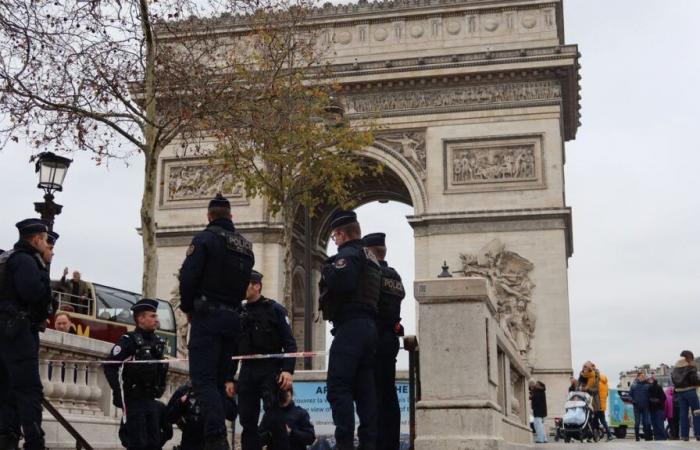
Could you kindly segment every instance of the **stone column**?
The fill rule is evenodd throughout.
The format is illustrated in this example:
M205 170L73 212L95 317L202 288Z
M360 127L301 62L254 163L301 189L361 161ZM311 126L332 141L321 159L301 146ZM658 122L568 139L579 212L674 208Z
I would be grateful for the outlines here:
M523 420L523 415L513 411L511 371L515 371L521 374L517 382L524 385L528 374L514 347L499 329L495 316L495 304L487 280L480 278L444 278L415 281L415 293L419 306L419 336L422 397L417 404L417 429L416 450L443 450L500 449L512 448L516 444L530 444L530 432ZM520 405L520 412L525 405Z

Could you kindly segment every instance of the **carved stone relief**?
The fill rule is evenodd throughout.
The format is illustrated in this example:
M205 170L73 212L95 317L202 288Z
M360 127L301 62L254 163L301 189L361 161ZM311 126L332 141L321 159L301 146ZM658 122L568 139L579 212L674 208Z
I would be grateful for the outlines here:
M233 203L238 202L242 204L245 200L243 185L233 178L233 174L226 171L225 166L220 163L209 164L209 160L203 159L196 160L177 160L163 161L163 186L161 198L161 203L164 207L172 203L179 205L193 202L197 204L204 202L214 197L217 193L221 193Z
M488 280L494 289L497 302L497 312L496 317L507 336L511 338L523 355L527 355L530 350L536 324L536 317L532 305L532 292L535 287L529 276L530 272L534 269L534 265L524 257L505 249L505 245L500 240L495 239L482 248L475 254L461 254L462 272L467 277L474 276L483 277Z
M447 109L463 107L474 107L479 105L496 104L523 103L550 100L558 100L561 96L561 90L558 80L472 86L432 89L424 89L384 92L379 95L375 93L352 95L346 99L346 110L349 116L354 116L369 114L378 114L402 111L404 112L437 109Z
M403 156L416 170L423 180L426 175L426 153L425 130L408 130L378 134L374 140L394 150Z
M545 186L542 166L542 136L536 135L510 138L457 140L445 142L445 179L447 192L479 192L497 190L539 189Z

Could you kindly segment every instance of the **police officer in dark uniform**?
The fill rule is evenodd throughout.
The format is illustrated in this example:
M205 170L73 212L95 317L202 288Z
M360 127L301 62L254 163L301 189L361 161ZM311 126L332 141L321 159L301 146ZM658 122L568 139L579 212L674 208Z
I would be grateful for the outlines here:
M320 304L324 319L332 322L334 339L330 349L327 379L327 398L331 406L335 430L335 437L338 450L353 449L355 401L360 422L358 433L361 450L368 450L376 448L377 428L377 412L374 370L374 362L377 340L376 322L381 280L381 270L375 256L367 250L361 239L361 231L354 212L339 211L331 219L332 238L338 247L338 253L325 261L322 267L322 278L319 285L321 293Z
M280 404L284 426L289 445L289 450L306 450L308 446L313 444L316 438L314 426L311 422L309 414L305 409L296 405L293 400L293 387L283 393ZM277 415L272 416L265 412L260 425L260 430L266 430L271 426L275 426L278 419Z
M44 331L51 305L50 279L42 255L47 249L47 225L38 219L26 219L16 224L21 238L12 249L0 255L0 449L13 449L17 447L20 427L24 436L26 450L44 449L44 434L41 428L42 411L41 402L43 393L39 373L39 331Z
M273 450L288 450L289 446L279 401L283 392L291 388L296 358L275 359L243 360L238 381L238 396L240 420L242 428L241 442L243 450L261 450L262 444L258 429L261 399L268 421L267 430L269 434L268 449ZM241 308L241 335L239 347L239 354L295 353L297 348L286 309L276 302L261 295L263 275L256 271L252 271L245 301Z
M378 406L378 429L377 450L400 450L400 424L401 418L395 379L396 369L396 360L399 349L399 336L403 336L403 327L401 323L401 302L405 296L405 291L400 276L385 260L387 251L384 233L374 233L366 235L363 239L364 244L377 259L381 267L382 278L377 321L378 336L377 353L375 368L375 376Z
M113 404L117 407L123 409L126 426L128 449L149 450L161 449L161 419L163 406L156 399L161 397L165 391L167 370L167 363L133 363L125 362L120 378L120 364L104 364L104 372L113 392ZM165 341L154 333L159 325L157 313L158 301L150 299L141 299L131 307L136 326L135 330L123 335L112 349L107 359L111 361L146 360L163 360L165 356Z
M189 315L191 322L189 346L189 366L193 389L202 405L205 427L205 450L229 450L229 445L226 436L224 401L227 391L232 391L237 364L231 359L237 351L240 320L238 310L247 290L254 261L252 244L237 232L232 221L230 203L219 194L209 204L207 215L209 224L205 230L195 235L187 251L187 255L180 270L181 310Z

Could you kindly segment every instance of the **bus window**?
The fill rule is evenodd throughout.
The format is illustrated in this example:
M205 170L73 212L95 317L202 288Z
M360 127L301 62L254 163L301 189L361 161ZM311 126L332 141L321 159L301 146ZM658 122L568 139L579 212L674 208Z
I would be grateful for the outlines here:
M175 326L175 320L173 312L171 305L167 302L159 300L159 303L157 312L160 324L159 330L161 330L174 332L176 327Z
M94 288L97 299L97 318L100 319L114 321L121 323L134 325L134 320L130 308L141 298L136 294L93 283Z

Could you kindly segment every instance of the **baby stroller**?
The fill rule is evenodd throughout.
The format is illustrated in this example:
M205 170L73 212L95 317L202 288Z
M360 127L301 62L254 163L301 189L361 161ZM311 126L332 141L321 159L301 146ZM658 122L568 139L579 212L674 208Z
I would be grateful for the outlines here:
M584 392L570 392L565 405L565 412L564 417L560 420L556 421L556 440L562 439L567 443L574 439L582 442L585 440L591 440L598 442L600 438L599 430L593 426L593 417L594 413L592 403L592 397L588 394Z

